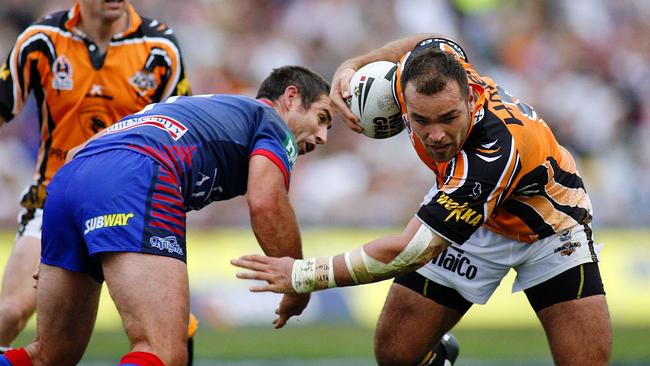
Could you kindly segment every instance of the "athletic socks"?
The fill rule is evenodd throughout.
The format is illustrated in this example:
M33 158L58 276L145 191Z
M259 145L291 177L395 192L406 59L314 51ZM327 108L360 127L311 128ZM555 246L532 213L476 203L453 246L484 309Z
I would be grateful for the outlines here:
M145 352L132 352L125 355L121 360L118 366L164 366L164 364L158 357L151 353ZM1 366L5 366L3 365L0 363Z
M28 354L22 347L17 349L12 349L5 352L4 354L0 355L0 366L32 366L32 364Z

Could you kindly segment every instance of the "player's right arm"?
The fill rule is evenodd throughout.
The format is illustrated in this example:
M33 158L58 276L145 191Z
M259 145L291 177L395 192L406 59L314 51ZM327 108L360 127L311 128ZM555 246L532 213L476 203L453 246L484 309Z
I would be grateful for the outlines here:
M304 260L296 260L289 258L272 258L254 255L244 256L230 262L239 267L251 270L254 272L237 273L238 277L244 279L254 279L268 281L265 285L255 286L250 289L255 292L268 291L287 293L306 293L317 290L340 286L349 286L380 281L419 268L439 254L449 246L449 242L438 235L421 222L418 218L413 218L400 235L382 237L346 253L330 257L309 258Z
M445 37L438 34L430 33L428 34L418 34L390 42L381 47L363 55L351 58L343 62L337 69L332 79L330 97L334 105L342 116L344 121L353 131L362 132L362 128L356 123L358 119L351 111L345 100L351 97L349 86L351 78L358 69L367 64L376 61L388 61L397 63L404 54L410 51L421 41L428 38L437 37Z
M303 258L300 234L297 220L289 199L285 177L281 169L265 155L253 155L250 160L247 193L247 202L249 207L252 229L264 253L271 257L283 257L295 259ZM276 312L279 316L272 321L276 329L283 327L291 316L300 315L309 302L309 295L293 295L284 295Z

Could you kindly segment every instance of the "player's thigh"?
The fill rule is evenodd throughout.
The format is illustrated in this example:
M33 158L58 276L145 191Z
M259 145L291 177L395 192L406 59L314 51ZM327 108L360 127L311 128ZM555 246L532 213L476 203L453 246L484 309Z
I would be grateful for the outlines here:
M36 348L36 358L44 364L61 365L76 365L82 357L88 343L95 322L99 300L101 287L100 283L86 273L69 271L59 267L42 264L40 269L37 296L37 342L29 347Z
M577 364L592 365L607 364L611 350L611 323L605 297L604 288L597 263L583 263L561 273L535 286L525 290L527 296L545 329L555 362L561 365L572 365Z
M378 321L375 337L375 355L379 364L405 364L416 363L424 357L440 339L442 335L451 329L460 319L464 312L441 304L412 289L395 282L391 287Z
M0 299L1 303L8 306L17 307L22 312L28 315L32 313L35 307L36 299L36 293L34 287L34 280L32 276L34 272L37 268L40 257L41 242L39 238L28 236L20 236L15 243L12 253L4 269Z
M604 294L591 296L555 304L540 310L537 314L546 332L553 356L556 365L608 365L611 352L612 332L611 322Z
M174 365L186 358L186 348L189 312L189 288L186 264L180 260L170 257L140 253L126 252L108 252L100 254L105 279L110 293L122 318L125 330L131 341L134 351L152 352L169 364Z

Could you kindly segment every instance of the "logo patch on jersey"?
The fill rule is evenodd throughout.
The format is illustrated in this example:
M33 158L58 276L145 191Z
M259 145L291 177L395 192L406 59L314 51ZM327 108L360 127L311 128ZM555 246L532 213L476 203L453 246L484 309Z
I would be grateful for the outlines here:
M158 85L152 72L144 70L140 70L129 79L129 83L134 87L139 95L142 96L146 95L147 91L151 89L155 89Z
M152 126L163 130L169 134L175 141L181 138L187 131L187 127L175 119L166 116L158 115L149 115L130 119L119 122L106 129L106 132L109 133L127 130L138 127L145 126Z
M292 135L288 134L287 135L283 143L283 145L285 148L290 165L290 168L294 168L293 167L298 157L298 149L297 144L295 140Z
M149 241L152 248L155 248L162 251L166 251L170 253L175 253L182 256L184 252L182 248L178 243L176 236L169 236L162 238L163 237L152 236Z
M0 79L4 81L7 80L10 75L10 71L6 63L3 63L1 67L0 65Z
M444 221L446 222L453 219L457 222L464 222L472 226L475 226L481 223L482 215L470 208L467 202L461 204L453 199L449 196L441 192L441 196L435 201L446 210L450 212Z
M555 249L553 253L557 253L559 252L561 256L569 256L575 252L577 248L581 247L581 243L579 242L566 242L561 246Z
M52 72L53 76L52 83L52 88L60 90L71 90L73 87L73 79L72 81L73 70L72 66L68 59L63 55L59 55L52 65Z
M130 213L120 213L101 215L90 219L85 221L85 228L84 235L94 230L108 227L123 226L127 226L130 219L134 217L134 215L131 211Z
M475 200L479 198L482 193L482 187L480 182L475 182L475 185L470 196L470 198L474 199Z

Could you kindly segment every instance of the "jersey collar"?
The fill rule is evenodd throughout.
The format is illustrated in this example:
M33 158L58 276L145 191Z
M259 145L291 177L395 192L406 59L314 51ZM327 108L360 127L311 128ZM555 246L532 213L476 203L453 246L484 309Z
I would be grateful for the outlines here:
M115 34L112 39L117 39L125 37L137 31L140 27L142 23L142 19L131 4L127 4L127 10L129 17L129 26L127 30L123 32ZM84 34L77 27L78 24L81 18L80 11L80 7L78 3L75 3L73 7L69 10L68 15L68 19L65 23L65 28L74 33Z

